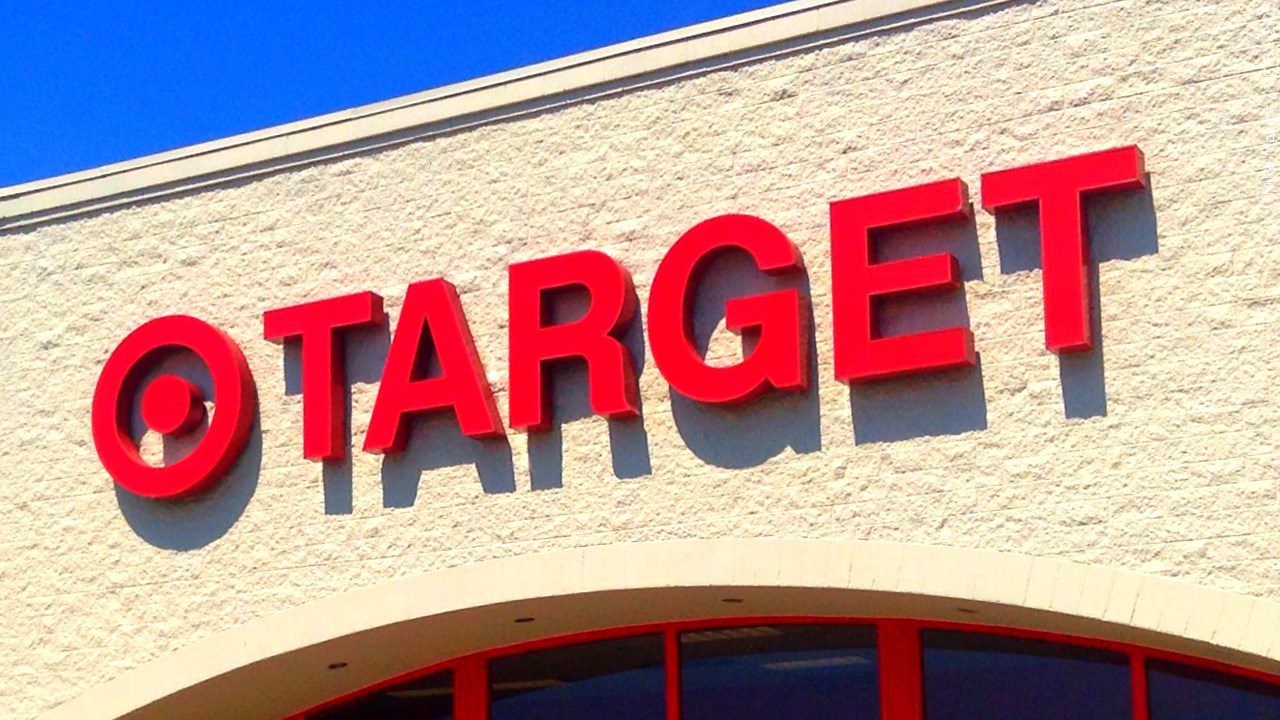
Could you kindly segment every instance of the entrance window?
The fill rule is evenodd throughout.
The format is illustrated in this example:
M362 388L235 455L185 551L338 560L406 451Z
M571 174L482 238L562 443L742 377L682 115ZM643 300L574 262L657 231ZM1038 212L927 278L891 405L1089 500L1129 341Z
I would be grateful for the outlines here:
M665 710L664 649L662 635L644 635L636 637L590 642L498 658L490 662L490 720L664 720Z
M381 691L369 694L343 705L307 716L319 720L403 720L409 718L416 720L454 720L454 691L453 672L445 671L406 682Z
M795 625L713 629L680 634L680 677L682 720L775 720L779 718L804 718L808 720L878 720L880 714L875 629L863 626L821 625Z
M971 624L917 619L761 618L694 620L596 631L562 638L543 638L459 657L377 684L291 717L296 720L1083 720L1280 720L1280 677L1165 652L1094 639Z
M1041 641L966 632L925 631L922 636L925 715L928 720L1060 720L1073 717L1094 720L1129 720L1132 716L1129 658L1124 654Z
M1147 665L1151 720L1273 720L1280 717L1280 688L1263 682L1175 663L1162 661L1150 661Z

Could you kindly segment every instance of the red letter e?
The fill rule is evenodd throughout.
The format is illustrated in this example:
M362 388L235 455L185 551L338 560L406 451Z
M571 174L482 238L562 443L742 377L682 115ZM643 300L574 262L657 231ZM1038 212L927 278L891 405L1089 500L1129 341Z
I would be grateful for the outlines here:
M839 201L831 204L833 322L836 378L844 382L855 383L895 377L916 372L974 366L975 358L972 332L968 328L956 327L907 335L880 337L876 327L875 298L927 291L956 289L960 282L958 261L951 254L941 253L883 263L873 263L872 231L921 224L960 221L972 215L965 186L958 178L938 182Z

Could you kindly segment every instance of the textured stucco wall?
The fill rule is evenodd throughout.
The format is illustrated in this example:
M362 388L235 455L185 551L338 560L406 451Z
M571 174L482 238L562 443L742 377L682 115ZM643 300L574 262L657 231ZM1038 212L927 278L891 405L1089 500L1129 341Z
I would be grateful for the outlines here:
M357 157L0 235L0 516L6 531L0 542L0 716L27 718L123 671L223 629L350 588L467 562L563 547L687 537L772 536L910 541L1052 556L1165 576L1267 598L1280 598L1280 361L1274 350L1279 317L1280 8L1273 2L1043 0L1004 5L561 108ZM817 391L725 413L674 401L650 359L642 375L643 423L578 419L535 439L512 433L508 445L461 440L451 420L419 422L409 453L395 461L357 452L351 465L327 468L302 460L296 355L260 339L262 310L364 288L383 293L394 318L407 282L444 274L456 284L505 417L506 265L585 246L609 251L633 272L642 301L661 253L690 225L724 211L755 213L778 225L802 248L809 271L816 329ZM975 236L952 233L944 242L965 264L967 310L981 356L981 371L889 384L854 393L832 380L827 202L959 174L977 195L980 172L1134 142L1146 152L1153 190L1093 205L1103 351L1061 364L1043 349L1040 283L1025 216L1000 225L979 212ZM223 327L243 345L260 388L261 428L233 476L204 500L160 507L117 492L96 461L89 435L89 398L103 359L126 333L149 317L188 312ZM354 437L364 437L384 338L372 334L351 351ZM954 299L891 315L891 327L964 315ZM572 373L559 377L564 417L582 414ZM714 354L734 352L721 327L712 343ZM707 295L732 291L722 279Z

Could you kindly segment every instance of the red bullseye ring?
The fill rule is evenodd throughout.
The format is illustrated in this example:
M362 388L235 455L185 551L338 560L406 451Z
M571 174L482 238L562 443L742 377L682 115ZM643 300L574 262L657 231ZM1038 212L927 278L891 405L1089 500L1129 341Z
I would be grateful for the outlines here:
M177 498L189 496L206 489L223 476L240 455L247 441L256 408L256 394L253 379L241 350L231 338L213 326L190 316L168 316L149 321L128 335L106 361L93 396L92 425L95 448L105 469L121 487L148 498ZM148 368L166 354L180 349L194 353L205 364L213 381L216 405L206 433L195 448L183 459L162 467L154 467L143 461L129 429L133 399ZM198 426L205 414L201 391L187 380L165 374L148 384L141 401L142 418L149 428L166 435L185 435Z

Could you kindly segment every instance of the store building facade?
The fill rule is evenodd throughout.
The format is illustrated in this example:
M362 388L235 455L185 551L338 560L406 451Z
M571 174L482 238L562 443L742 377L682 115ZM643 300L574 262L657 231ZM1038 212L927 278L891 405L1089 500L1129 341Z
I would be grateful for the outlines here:
M20 718L855 718L1066 717L1162 719L1280 717L1280 229L1280 9L1270 0L1151 2L1140 0L806 0L372 106L0 192L2 505L0 716Z

